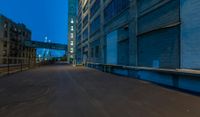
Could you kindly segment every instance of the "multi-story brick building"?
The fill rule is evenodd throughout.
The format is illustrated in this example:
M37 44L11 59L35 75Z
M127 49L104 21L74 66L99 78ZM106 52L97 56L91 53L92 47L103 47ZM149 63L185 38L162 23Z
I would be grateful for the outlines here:
M27 64L30 62L34 62L35 60L36 53L36 49L27 47L24 46L23 43L24 40L31 40L31 32L29 29L28 30L24 24L18 24L9 19L2 15L0 15L0 64L7 64L8 62L11 64L17 64L22 63Z
M200 29L199 20L199 8L200 0L79 0L78 8L77 29L77 49L76 53L80 62L86 58L88 62L111 64L152 67L161 68L169 68L174 69L179 68L200 69L200 47L198 46L200 43L199 33Z

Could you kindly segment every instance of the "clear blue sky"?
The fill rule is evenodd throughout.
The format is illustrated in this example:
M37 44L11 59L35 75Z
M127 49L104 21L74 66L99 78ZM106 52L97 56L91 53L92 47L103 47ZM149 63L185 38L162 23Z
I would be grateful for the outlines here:
M66 44L67 42L67 25L68 5L68 0L0 0L0 13L1 13L16 22L23 23L32 31L32 39L35 40L42 41L44 40L44 36L47 35L50 40L57 43L62 43Z

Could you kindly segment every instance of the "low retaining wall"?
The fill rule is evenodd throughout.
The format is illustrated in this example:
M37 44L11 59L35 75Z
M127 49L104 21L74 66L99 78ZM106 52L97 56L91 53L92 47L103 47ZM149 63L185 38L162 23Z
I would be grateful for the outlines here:
M156 83L173 87L190 91L200 93L200 70L194 70L176 69L163 69L144 67L136 67L126 66L112 65L93 63L89 63L88 62L87 67L98 69L98 70L106 72L120 75L127 76L139 79Z

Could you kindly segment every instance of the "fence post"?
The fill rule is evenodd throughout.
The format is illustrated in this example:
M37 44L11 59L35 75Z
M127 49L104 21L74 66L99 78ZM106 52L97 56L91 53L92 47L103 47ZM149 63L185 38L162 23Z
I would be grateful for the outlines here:
M10 70L9 61L9 56L7 56L7 71L8 69L7 74L9 75L10 74Z
M111 73L111 67L113 67L109 65L108 68L108 72Z
M22 66L23 68L22 61L22 57L21 59L21 73L23 70Z
M30 54L29 57L29 70L31 68L30 59Z

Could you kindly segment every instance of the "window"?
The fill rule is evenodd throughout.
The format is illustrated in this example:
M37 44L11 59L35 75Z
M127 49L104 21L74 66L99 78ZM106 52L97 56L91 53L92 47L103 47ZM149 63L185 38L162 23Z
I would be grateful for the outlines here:
M104 11L105 21L109 21L111 19L120 12L124 9L127 8L130 2L129 0L112 0L111 4L110 2L109 4L105 9Z
M4 37L7 38L8 36L8 32L6 31L4 31Z
M85 27L87 25L88 21L88 15L86 16L85 17L83 21L83 27Z
M99 46L96 46L95 49L95 57L98 58L99 58L99 54L100 54L99 50Z
M83 40L86 40L88 37L88 28L86 28L83 33Z
M91 48L91 56L93 59L94 55L94 48Z
M82 28L82 24L80 23L79 22L77 32L80 32Z
M8 42L4 41L3 46L4 47L6 48L7 47L7 43Z
M81 12L78 16L78 23L80 23L82 19L82 14Z
M70 23L73 24L74 24L74 21L72 17Z
M74 34L72 33L70 33L70 38L74 39L72 38L74 38Z
M90 30L91 34L95 33L100 27L100 17L99 15L96 19L94 19L93 23L92 21L90 28L91 26Z
M77 38L77 40L79 40L80 42L81 38L81 36L80 34Z
M23 36L25 36L25 32L24 31L22 32Z
M90 43L91 51L91 57L99 58L100 54L100 39L94 39L96 40Z
M71 40L70 45L73 46L74 44L73 40L72 42Z
M7 50L3 50L3 56L6 56L7 54Z
M5 30L6 28L7 30L8 25L6 22L4 25Z
M74 53L74 49L72 48L70 48L70 53Z
M98 10L100 7L100 0L96 0L91 9L91 17L94 16L94 15Z
M71 26L71 31L74 31L74 26Z

